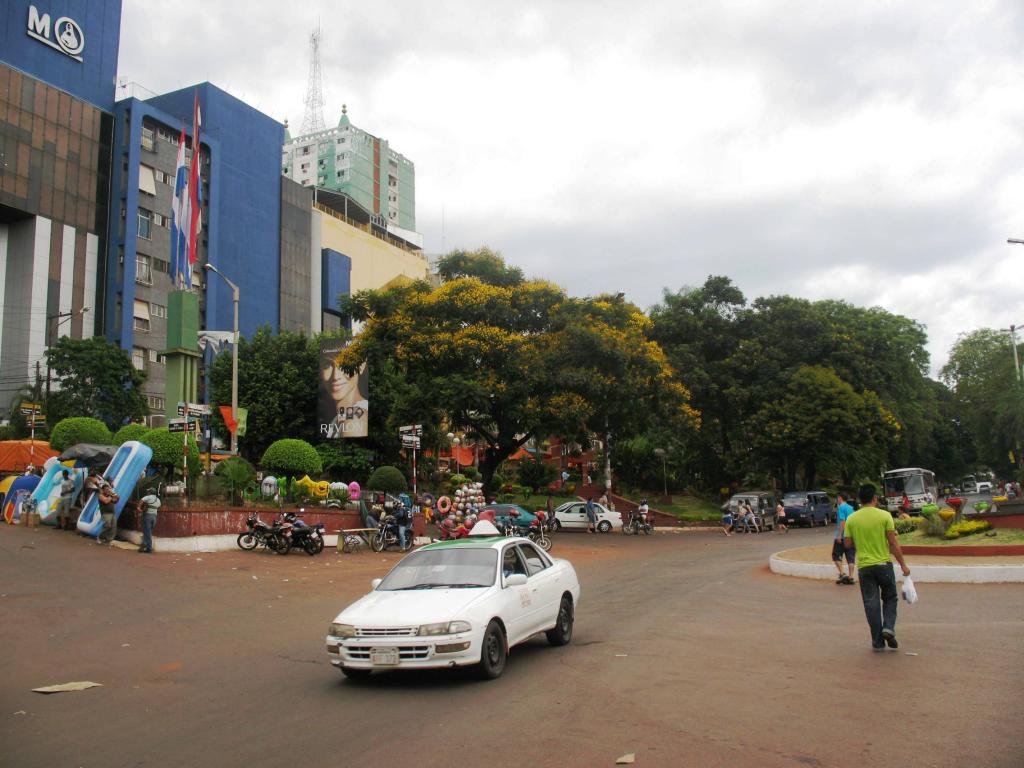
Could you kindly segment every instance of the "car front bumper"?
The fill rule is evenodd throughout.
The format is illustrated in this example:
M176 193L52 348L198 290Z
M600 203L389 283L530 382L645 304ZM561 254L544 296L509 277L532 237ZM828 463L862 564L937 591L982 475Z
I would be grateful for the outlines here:
M329 634L326 638L327 653L331 664L337 667L372 670L440 668L475 664L480 661L481 638L471 632L450 635L385 637L354 637L340 638Z

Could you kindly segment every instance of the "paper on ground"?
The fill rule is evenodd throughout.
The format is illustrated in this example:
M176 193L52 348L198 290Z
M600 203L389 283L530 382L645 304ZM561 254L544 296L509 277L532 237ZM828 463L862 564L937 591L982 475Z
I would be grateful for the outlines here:
M87 681L78 681L32 689L33 692L37 692L45 694L76 691L84 690L93 687L103 687L98 683Z
M625 764L635 764L635 753L627 753L616 760L616 765Z

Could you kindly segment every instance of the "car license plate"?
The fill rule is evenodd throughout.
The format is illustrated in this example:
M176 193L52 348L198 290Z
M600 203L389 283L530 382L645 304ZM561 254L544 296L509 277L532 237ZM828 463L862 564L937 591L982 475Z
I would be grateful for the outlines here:
M399 662L399 654L397 649L371 649L370 656L371 663L375 665L397 665Z

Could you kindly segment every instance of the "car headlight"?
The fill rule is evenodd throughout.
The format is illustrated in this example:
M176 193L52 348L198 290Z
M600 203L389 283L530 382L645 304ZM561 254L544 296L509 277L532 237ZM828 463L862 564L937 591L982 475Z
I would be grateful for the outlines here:
M468 622L462 621L453 621L421 625L418 629L418 635L423 636L453 634L470 631L471 626Z
M343 638L354 637L356 633L356 629L354 626L346 624L332 623L329 629L329 635Z

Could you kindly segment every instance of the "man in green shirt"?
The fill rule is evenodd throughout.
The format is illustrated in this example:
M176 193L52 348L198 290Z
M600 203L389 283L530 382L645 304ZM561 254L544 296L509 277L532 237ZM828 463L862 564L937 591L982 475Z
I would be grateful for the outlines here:
M898 593L894 571L890 558L891 553L900 565L904 576L911 575L897 539L892 515L888 511L877 508L876 488L866 483L857 492L862 507L847 518L844 533L845 547L856 547L859 582L866 616L871 632L873 651L884 651L886 646L892 649L898 648L895 632L898 601Z

